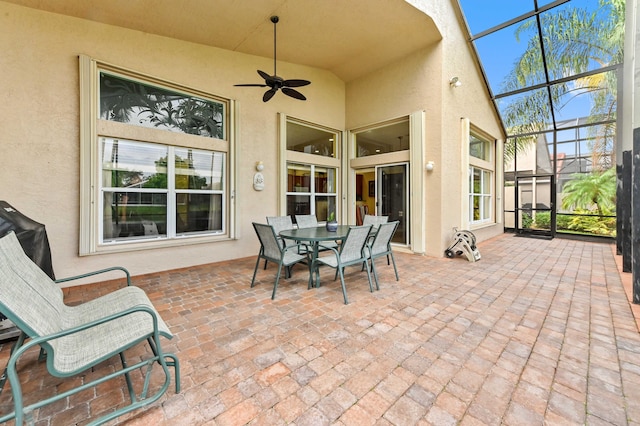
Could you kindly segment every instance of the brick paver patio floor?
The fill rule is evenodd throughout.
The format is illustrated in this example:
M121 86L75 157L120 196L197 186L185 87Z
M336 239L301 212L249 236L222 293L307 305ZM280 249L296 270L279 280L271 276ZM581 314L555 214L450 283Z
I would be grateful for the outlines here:
M179 356L182 369L182 392L176 395L172 386L159 402L119 419L121 425L240 425L244 424L347 425L445 425L640 424L640 335L621 281L612 245L556 238L551 240L519 238L506 234L479 245L483 260L472 264L464 258L447 259L396 253L400 279L396 283L392 267L379 260L381 290L370 294L365 275L356 267L348 268L346 278L350 304L344 306L339 281L333 281L333 270L322 269L322 287L308 290L305 266L295 266L292 278L281 280L275 302L270 299L276 266L259 269L256 288L249 288L255 257L138 277L133 282L146 290L175 335L164 347ZM125 384L111 383L40 410L34 417L38 425L86 424L89 418L109 410L127 399ZM84 376L65 379L48 377L43 363L36 361L38 353L29 353L21 365L27 402L82 382ZM114 285L110 283L65 289L69 304L88 298ZM0 397L0 410L5 413L12 405L8 386ZM0 364L5 364L11 345L6 343L0 349ZM117 357L95 368L102 371L118 364ZM135 358L148 349L145 345L130 351Z

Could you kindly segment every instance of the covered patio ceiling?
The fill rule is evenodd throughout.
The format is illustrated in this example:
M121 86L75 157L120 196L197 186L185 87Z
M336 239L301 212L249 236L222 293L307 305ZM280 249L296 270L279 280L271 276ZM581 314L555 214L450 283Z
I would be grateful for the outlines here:
M403 0L263 0L257 1L191 0L183 5L169 0L56 0L2 0L7 2L56 13L186 41L273 59L273 25L269 19L273 14L281 17L277 29L277 60L305 65L330 71L346 82L367 74L438 41L442 38L432 19Z

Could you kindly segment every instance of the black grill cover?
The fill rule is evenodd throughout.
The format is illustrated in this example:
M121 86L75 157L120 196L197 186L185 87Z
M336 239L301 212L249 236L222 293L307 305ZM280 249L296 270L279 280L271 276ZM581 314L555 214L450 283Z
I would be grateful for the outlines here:
M45 226L25 216L15 209L5 201L0 200L0 238L11 231L14 231L25 253L48 275L55 280L52 263L50 248L45 228Z

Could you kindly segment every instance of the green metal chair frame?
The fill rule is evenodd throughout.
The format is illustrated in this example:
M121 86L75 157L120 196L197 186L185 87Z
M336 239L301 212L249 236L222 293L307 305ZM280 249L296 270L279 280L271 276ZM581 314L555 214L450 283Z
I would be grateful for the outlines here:
M261 245L252 278L251 287L254 287L257 270L261 259L270 261L278 265L278 269L271 299L274 300L282 269L286 268L286 275L290 277L290 268L294 265L301 262L305 262L309 265L311 265L308 254L309 250L306 244L300 243L284 245L279 242L273 226L254 222L253 226Z
M361 264L366 271L371 292L373 292L373 288L369 269L367 265L368 255L365 250L371 229L371 225L365 225L351 227L342 243L338 249L325 246L324 248L333 252L317 258L315 264L316 285L319 286L320 282L318 264L323 264L335 269L340 278L344 300L345 304L349 304L344 279L344 268L351 265ZM324 246L320 243L320 247Z
M379 283L375 263L375 259L386 256L389 265L389 257L393 263L394 270L397 282L399 277L392 249L390 244L399 224L399 221L392 221L394 222L382 223L380 224L376 233L372 240L371 239L365 250L371 264L371 268L373 272L377 290L379 290Z
M171 339L172 335L143 290L130 284L130 274L123 268L117 267L59 280L65 282L115 270L124 271L127 278L127 286L100 297L76 306L65 305L61 288L26 255L14 233L10 233L0 239L0 311L22 331L12 350L6 370L14 402L14 411L0 417L0 423L14 419L17 425L33 422L33 412L37 409L121 376L125 378L130 398L130 404L113 411L88 423L92 425L102 424L129 412L148 405L158 400L168 389L171 379L168 367L174 367L176 393L180 393L180 376L179 361L174 354L163 352L159 336ZM38 345L45 352L47 370L52 376L64 378L77 375L116 355L120 357L122 368L49 398L34 402L25 406L18 373L18 361L25 352ZM146 341L150 344L153 356L128 365L124 353L128 349ZM149 394L152 368L158 362L164 374L164 381L154 393ZM129 374L134 370L140 370L144 378L141 391L137 394Z

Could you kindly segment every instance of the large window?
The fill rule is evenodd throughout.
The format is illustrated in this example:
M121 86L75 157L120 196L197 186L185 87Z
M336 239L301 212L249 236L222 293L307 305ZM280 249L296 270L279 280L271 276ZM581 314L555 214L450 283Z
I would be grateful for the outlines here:
M133 243L166 244L186 237L229 238L229 163L230 143L228 135L230 102L216 97L105 65L86 57L81 57L83 109L81 114L83 173L81 178L82 200L81 228L90 230L81 234L81 255Z
M355 147L356 157L365 157L375 155L401 151L408 151L410 148L410 141L409 118L405 117L397 121L380 127L368 129L367 130L354 133L355 139Z
M326 221L329 214L334 212L339 221L340 213L338 180L340 176L340 165L339 150L340 132L318 125L291 118L284 117L282 125L286 127L286 139L283 144L286 161L286 181L284 185L286 214L291 216L305 214L314 214L319 221Z
M336 212L337 201L336 182L337 177L335 168L328 168L319 166L289 163L287 166L287 215L306 214L314 214L319 221L326 221L330 212Z
M494 143L476 133L470 133L469 138L469 219L470 225L476 225L494 222L494 190L495 184L494 147Z

